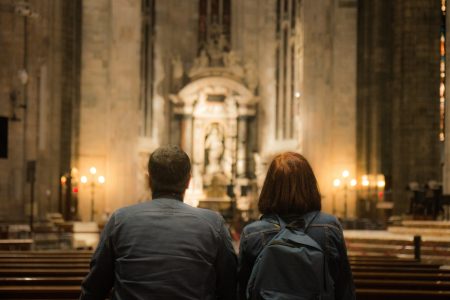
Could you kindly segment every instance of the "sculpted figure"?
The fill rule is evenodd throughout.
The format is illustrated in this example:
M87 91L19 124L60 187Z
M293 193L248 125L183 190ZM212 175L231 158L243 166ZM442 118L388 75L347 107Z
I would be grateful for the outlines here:
M210 131L210 132L206 138L205 145L205 150L207 150L208 156L208 164L206 170L207 174L213 174L220 171L220 163L221 159L224 149L223 141L223 137L220 131L219 132L218 124L214 124Z

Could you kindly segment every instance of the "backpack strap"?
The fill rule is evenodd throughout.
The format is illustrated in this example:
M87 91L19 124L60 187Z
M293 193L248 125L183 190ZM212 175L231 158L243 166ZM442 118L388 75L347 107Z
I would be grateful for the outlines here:
M304 230L305 234L306 232L309 228L310 226L316 218L320 213L320 211L316 212L312 218L311 218L309 222L305 224Z
M278 223L280 226L280 231L285 228L288 224L277 214L275 214L276 220L277 218Z
M298 226L298 220L296 220L290 223L286 223L278 214L275 214L275 216L280 226L280 231L285 228L293 228L297 229L302 228ZM305 234L312 223L313 223L316 218L320 213L320 211L319 211L315 213L313 217L309 219L308 216L309 213L305 214L302 218L301 220L302 220L306 223L301 227L303 227L303 231Z

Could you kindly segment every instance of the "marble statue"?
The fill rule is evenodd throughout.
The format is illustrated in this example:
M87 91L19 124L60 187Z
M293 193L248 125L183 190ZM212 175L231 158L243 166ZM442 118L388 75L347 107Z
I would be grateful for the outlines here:
M213 174L221 171L221 158L224 151L223 136L219 129L218 124L213 124L212 128L206 138L205 143L205 150L207 150L208 156L207 155L208 160L208 164L206 168L206 174Z

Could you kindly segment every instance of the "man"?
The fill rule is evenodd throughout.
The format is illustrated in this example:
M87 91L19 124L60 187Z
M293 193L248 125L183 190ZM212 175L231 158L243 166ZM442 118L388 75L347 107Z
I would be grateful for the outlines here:
M90 272L81 285L82 291L80 299L105 299L113 288L111 299L236 299L236 281L237 259L231 243L229 232L222 217L211 211L192 207L183 203L184 193L189 184L191 167L189 158L185 152L174 146L160 147L151 154L148 165L149 182L152 193L152 201L126 207L118 210L113 214L103 230L99 244L92 258Z

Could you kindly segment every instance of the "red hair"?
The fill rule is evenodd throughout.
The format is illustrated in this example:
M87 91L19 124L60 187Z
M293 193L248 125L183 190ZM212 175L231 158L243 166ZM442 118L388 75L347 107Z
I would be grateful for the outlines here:
M321 210L321 198L316 178L310 165L306 159L300 154L292 152L286 152L276 156L271 163L259 198L258 207L261 213L265 214L274 213L282 215L291 214L303 214L312 211Z

